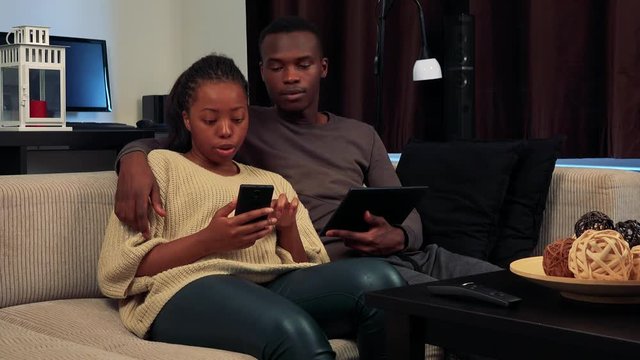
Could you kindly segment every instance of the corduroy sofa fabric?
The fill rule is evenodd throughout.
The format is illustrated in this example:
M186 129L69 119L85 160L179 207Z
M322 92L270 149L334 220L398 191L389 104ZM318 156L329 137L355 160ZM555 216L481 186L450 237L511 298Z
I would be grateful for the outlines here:
M605 213L615 222L633 219L640 221L640 173L631 171L584 168L556 167L553 174L546 205L546 210L543 216L540 239L534 251L534 255L542 255L546 245L558 239L574 235L574 225L581 216L587 212L595 210Z

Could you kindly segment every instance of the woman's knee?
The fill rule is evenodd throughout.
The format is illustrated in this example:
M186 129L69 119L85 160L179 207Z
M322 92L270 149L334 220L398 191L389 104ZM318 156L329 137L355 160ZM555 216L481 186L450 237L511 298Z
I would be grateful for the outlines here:
M271 358L276 354L282 355L287 359L333 359L335 355L331 347L325 334L315 321L307 313L301 312L300 313L274 314L273 313L263 320L269 323L269 331L267 336L268 340L265 345L263 353L267 358Z
M364 258L360 259L345 260L345 265L350 268L343 273L349 274L350 281L354 282L355 287L359 288L364 291L371 291L402 286L406 285L406 282L394 267L394 266L383 260L370 258Z

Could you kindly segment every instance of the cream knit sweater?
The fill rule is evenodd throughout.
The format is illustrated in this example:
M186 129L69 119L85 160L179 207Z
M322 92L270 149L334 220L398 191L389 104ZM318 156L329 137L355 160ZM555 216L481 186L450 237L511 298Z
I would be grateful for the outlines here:
M120 300L120 315L125 326L139 337L144 337L163 305L183 287L194 280L210 275L232 274L257 283L267 282L286 272L330 261L328 256L310 220L307 210L300 203L297 214L297 222L304 247L309 258L309 263L295 263L289 253L276 245L276 236L274 231L248 248L209 256L190 264L170 269L153 276L135 277L140 262L154 246L195 233L208 225L215 211L230 202L238 193L240 184L270 184L274 186L274 198L284 192L290 200L297 195L290 184L282 177L274 173L237 163L240 170L235 176L220 176L199 166L187 159L181 154L165 150L155 150L148 155L149 163L159 184L161 197L167 213L165 219L154 214L150 222L151 240L145 240L140 233L132 232L112 214L107 227L99 261L98 276L99 285L103 295Z

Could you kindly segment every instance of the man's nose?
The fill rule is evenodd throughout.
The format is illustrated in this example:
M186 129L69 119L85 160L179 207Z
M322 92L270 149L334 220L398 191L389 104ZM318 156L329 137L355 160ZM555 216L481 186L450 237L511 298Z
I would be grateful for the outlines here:
M298 73L296 69L292 67L286 67L284 73L284 81L287 83L291 83L298 82L300 79Z

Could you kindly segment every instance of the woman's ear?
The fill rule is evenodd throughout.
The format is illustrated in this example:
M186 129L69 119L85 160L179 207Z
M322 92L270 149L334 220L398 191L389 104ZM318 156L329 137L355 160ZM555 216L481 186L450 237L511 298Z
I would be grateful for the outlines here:
M186 128L190 133L191 131L191 129L189 117L186 111L183 111L182 114L183 122Z

